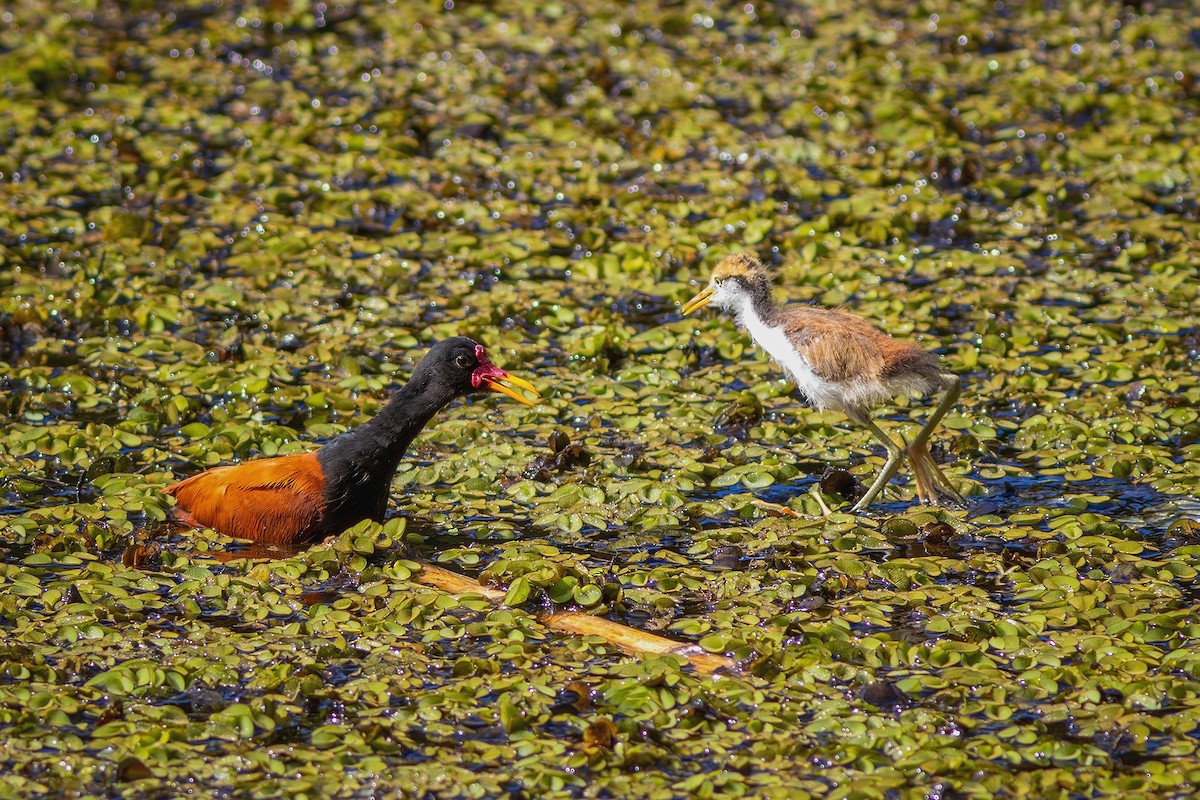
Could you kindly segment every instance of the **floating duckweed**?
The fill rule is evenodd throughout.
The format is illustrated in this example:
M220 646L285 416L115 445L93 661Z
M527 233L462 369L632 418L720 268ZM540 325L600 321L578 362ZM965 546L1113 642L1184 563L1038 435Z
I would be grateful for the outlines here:
M0 170L0 728L7 754L0 795L201 794L464 797L1021 797L1188 796L1199 779L1200 635L1193 584L1200 569L1198 321L1194 23L1187 7L963 3L931 12L908 4L573 4L172 4L169 10L37 0L11 9L0 28L6 128ZM967 389L930 444L967 510L919 509L905 468L870 518L847 515L846 505L885 457L864 429L805 406L773 364L716 315L681 318L677 309L724 254L749 249L773 263L790 300L844 306L939 354ZM167 525L171 479L232 460L305 452L375 413L433 339L470 334L545 395L533 409L477 397L449 408L414 444L395 480L392 516L296 553ZM596 637L562 637L543 623L558 611L597 614L738 660L738 673L701 677L671 653L630 659ZM480 577L506 606L419 585L421 558ZM901 400L878 423L908 441L917 431L916 401Z

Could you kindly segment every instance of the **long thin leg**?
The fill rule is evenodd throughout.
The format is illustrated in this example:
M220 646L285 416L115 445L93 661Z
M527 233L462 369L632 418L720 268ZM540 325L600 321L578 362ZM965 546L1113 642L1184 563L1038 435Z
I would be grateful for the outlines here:
M859 421L877 438L887 451L888 457L883 468L865 493L850 510L856 512L864 510L874 499L895 474L904 458L904 448L892 439L870 419L864 416Z
M947 499L960 505L964 504L963 498L955 489L929 453L928 442L933 430L958 399L961 393L961 379L957 376L947 373L942 376L945 389L943 396L938 406L908 447L908 456L912 466L918 495L922 502L930 504L938 504Z

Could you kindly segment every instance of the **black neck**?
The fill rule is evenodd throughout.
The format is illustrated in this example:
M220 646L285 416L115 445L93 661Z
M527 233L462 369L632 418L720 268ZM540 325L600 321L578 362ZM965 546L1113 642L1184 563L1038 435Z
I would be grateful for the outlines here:
M392 478L409 445L436 413L455 398L455 392L443 382L430 379L430 371L419 367L407 384L395 393L385 408L369 421L337 437L319 450L318 455L326 481L325 498L330 511L344 510L355 515L361 510L360 518L381 518L386 505Z

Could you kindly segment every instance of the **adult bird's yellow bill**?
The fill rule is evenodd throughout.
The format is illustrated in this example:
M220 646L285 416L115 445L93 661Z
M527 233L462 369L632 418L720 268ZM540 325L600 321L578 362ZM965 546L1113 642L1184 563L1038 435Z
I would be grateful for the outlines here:
M512 388L499 382L501 380L535 396L540 399L540 394L532 384L521 378L506 373L502 378L484 377L484 383L488 389L505 395L527 405L534 405L534 401L529 399Z

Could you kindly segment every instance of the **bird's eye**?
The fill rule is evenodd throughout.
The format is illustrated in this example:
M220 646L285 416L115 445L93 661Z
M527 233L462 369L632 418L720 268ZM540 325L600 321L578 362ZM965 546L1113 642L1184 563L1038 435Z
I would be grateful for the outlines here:
M460 355L455 358L455 365L464 370L471 368L472 364L471 359L465 355Z

